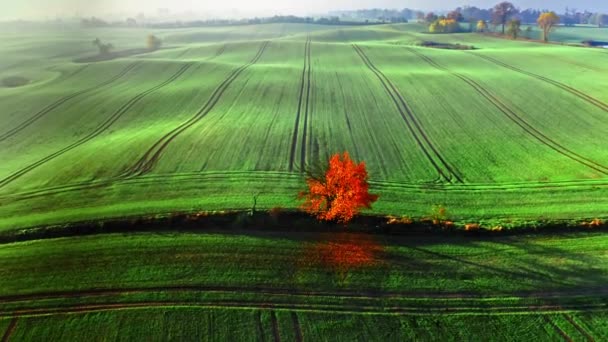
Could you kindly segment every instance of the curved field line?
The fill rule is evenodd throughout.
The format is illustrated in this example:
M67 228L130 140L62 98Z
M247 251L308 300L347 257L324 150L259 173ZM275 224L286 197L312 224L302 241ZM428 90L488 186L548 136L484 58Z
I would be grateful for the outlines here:
M498 307L475 306L463 307L450 307L440 306L434 307L400 306L341 304L312 304L293 302L270 303L266 301L224 300L216 301L198 301L194 302L178 301L150 301L128 302L113 302L98 304L82 304L54 307L0 310L0 317L10 317L33 316L73 313L82 313L131 309L142 309L174 307L222 308L249 309L266 309L300 311L319 312L365 314L373 313L380 314L422 315L482 313L487 314L528 314L532 312L539 314L548 313L559 313L577 311L599 311L604 312L606 309L605 305L599 304L572 305L568 306L552 305L529 305ZM273 336L275 331L273 326Z
M107 80L94 86L71 94L63 97L42 109L15 127L0 135L0 142L1 142L11 137L27 127L39 119L55 109L66 102L76 97L99 89L114 82L123 77L130 71L142 62L138 61L127 66L118 74Z
M309 124L310 117L309 109L310 103L311 81L311 71L312 67L311 62L311 47L312 41L309 35L309 40L306 52L306 58L305 62L307 63L307 75L306 98L304 114L304 123L303 127L301 147L300 156L300 166L301 172L304 172L306 167L306 148L307 142L308 134L312 135L312 130L308 127L312 124ZM308 140L310 144L312 137Z
M294 164L299 130L299 125L302 108L302 105L306 80L306 73L308 66L308 52L310 41L310 35L306 40L304 52L304 64L302 72L298 103L295 122L292 137L291 147L289 161L289 171L292 172L294 168Z
M608 104L587 94L586 94L579 90L565 84L531 72L523 70L488 56L480 54L470 53L471 54L495 64L508 69L537 79L553 85L589 103L606 112L608 112Z
M432 143L424 131L421 125L416 119L412 111L395 86L379 69L375 67L369 58L360 47L355 44L351 44L365 64L377 77L381 82L384 88L393 101L405 122L412 135L427 158L445 181L451 182L454 177L458 182L463 183L463 180L447 162L441 155L437 149ZM443 168L438 164L428 151L426 145L430 149L443 166Z
M491 103L508 118L527 133L544 145L564 156L572 160L603 174L608 176L608 167L598 163L567 148L541 132L516 113L508 106L497 97L478 83L470 78L440 65L429 57L412 48L406 48L406 49L425 61L430 65L438 70L446 72L458 78L466 83L470 86L480 95Z
M146 151L140 159L123 173L120 177L132 177L142 175L148 173L156 164L158 160L168 145L183 132L198 122L210 112L219 101L223 94L230 85L241 73L259 60L270 42L266 41L262 45L252 60L236 69L217 87L204 105L189 119L179 125L169 132L164 135Z
M192 48L187 48L183 50L178 56L174 57L175 59L179 59L189 52L191 49Z
M296 342L302 342L303 340L303 336L301 326L298 318L297 313L292 311L291 315L293 326L295 332L295 336Z
M572 326L584 336L586 337L586 339L590 342L594 342L595 340L589 333L573 320L571 316L565 313L564 312L563 316Z
M16 327L18 317L13 317L10 322L9 325L6 330L2 337L1 341L4 342L8 342L10 338Z
M0 181L0 188L5 186L36 168L82 145L98 136L110 127L134 105L148 95L166 86L174 81L186 72L192 65L192 62L183 66L173 75L163 82L138 94L125 103L118 109L105 121L89 134L75 142L29 165L1 180Z
M177 183L199 179L216 180L239 177L250 179L271 180L282 180L286 177L293 176L293 173L270 172L257 172L243 171L237 172L226 171L220 172L178 173L158 174L127 178L116 178L74 183L51 187L25 191L20 193L14 193L4 196L0 196L1 201L18 201L73 192L89 190L109 186L123 184L127 185L150 184L161 181L165 182L169 181ZM463 191L467 192L472 191L485 192L511 190L520 190L573 189L583 187L608 187L608 182L587 180L539 183L518 183L501 185L471 184L453 185L447 186L428 184L404 183L370 180L370 185L378 187L400 189L428 192L428 191L453 192Z
M565 332L556 324L549 318L545 316L543 316L543 318L559 335L563 337L565 341L572 342L572 339L568 336L566 332Z
M278 323L276 315L274 310L270 312L270 316L272 327L273 338L275 342L280 342L281 340L280 336Z
M257 310L255 315L256 327L257 332L259 340L261 341L265 341L265 335L262 322L261 311Z
M172 293L193 292L215 293L224 294L235 293L239 294L252 293L263 295L278 295L308 297L326 297L357 300L389 299L415 299L457 300L467 299L478 300L529 299L567 299L578 298L582 296L608 296L608 288L594 288L548 292L544 291L523 291L508 293L502 295L486 296L473 292L435 292L403 291L359 290L336 290L332 291L322 290L303 290L287 288L261 287L186 285L178 286L136 287L130 288L98 288L68 291L41 292L26 294L6 295L0 296L0 304L6 304L18 302L57 299L70 299L88 297L97 297L128 294L135 295L162 292ZM599 305L608 308L608 304L600 303Z

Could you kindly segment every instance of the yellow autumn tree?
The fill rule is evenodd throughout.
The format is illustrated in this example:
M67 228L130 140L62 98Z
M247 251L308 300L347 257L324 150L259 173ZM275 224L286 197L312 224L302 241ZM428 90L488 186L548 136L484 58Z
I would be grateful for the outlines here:
M537 22L543 33L543 40L548 43L549 37L549 33L553 31L558 23L559 25L560 19L556 13L551 11L552 12L546 12L541 14L537 20Z
M162 40L157 37L151 34L147 36L146 43L148 49L151 50L156 50L160 48L162 44Z
M479 20L477 23L477 31L480 32L485 32L487 29L487 23L483 20Z
M429 28L429 32L434 33L451 33L458 32L460 29L459 23L453 19L449 19L443 18L437 20L430 24Z

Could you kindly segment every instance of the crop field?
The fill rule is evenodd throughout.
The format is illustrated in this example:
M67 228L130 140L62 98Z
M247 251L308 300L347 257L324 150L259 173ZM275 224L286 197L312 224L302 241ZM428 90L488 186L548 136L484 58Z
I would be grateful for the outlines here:
M159 233L107 234L0 244L0 336L14 340L58 339L65 340L268 340L272 341L333 340L469 340L473 335L475 340L605 340L608 336L608 295L605 285L608 280L608 237L601 233L476 238L469 236L397 236L337 233L302 233L234 231L215 233Z
M525 222L606 219L608 199L608 53L601 50L500 39L474 34L429 35L417 24L340 27L298 24L263 25L162 30L152 32L164 40L162 50L91 63L74 62L96 53L91 41L96 37L114 44L119 51L143 47L147 29L101 29L34 32L7 29L1 32L0 77L20 76L30 80L25 86L0 88L0 231L134 216L251 208L253 195L258 194L258 208L297 208L297 193L304 185L303 171L326 161L331 154L344 151L367 163L373 192L381 195L371 214L427 218L434 204L444 206L453 222L516 226ZM427 41L472 45L477 49L464 51L427 48L418 44ZM567 28L592 33L595 40L607 31L588 28Z

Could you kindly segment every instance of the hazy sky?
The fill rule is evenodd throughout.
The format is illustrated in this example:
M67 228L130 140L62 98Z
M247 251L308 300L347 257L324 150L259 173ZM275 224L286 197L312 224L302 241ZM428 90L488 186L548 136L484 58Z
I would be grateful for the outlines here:
M149 15L155 15L157 8L168 8L174 13L192 10L198 13L210 13L214 15L230 15L230 13L239 13L245 15L295 14L300 15L319 13L340 9L379 8L409 8L427 10L443 10L465 5L471 5L485 8L490 7L500 0L297 0L217 0L213 1L205 0L0 0L0 20L23 18L52 18L58 15L101 15L111 13L129 12L134 13L143 12ZM567 6L582 10L583 9L608 12L608 0L512 0L514 4L521 8L547 8L562 11Z

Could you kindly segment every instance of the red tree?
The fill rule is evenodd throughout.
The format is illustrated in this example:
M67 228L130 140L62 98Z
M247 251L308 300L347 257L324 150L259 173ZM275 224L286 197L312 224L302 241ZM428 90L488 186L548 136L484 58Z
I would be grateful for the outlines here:
M331 157L329 164L324 174L317 177L313 176L309 176L306 180L309 190L301 193L300 197L305 199L302 207L304 210L316 216L319 220L334 221L341 223L347 223L363 208L371 208L371 204L377 200L378 196L369 193L368 175L364 161L358 164L352 161L348 153L345 151L341 158L340 154L336 154Z

